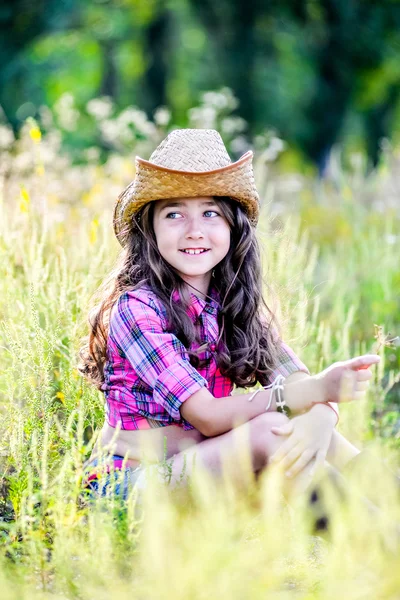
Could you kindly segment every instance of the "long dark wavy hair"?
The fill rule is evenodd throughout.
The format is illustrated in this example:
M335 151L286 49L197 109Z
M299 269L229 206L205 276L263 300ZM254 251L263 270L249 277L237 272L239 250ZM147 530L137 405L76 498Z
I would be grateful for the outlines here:
M276 361L279 325L275 316L266 303L263 296L263 282L260 251L254 228L238 202L229 198L215 197L216 201L229 225L231 234L230 247L226 257L215 267L211 283L219 293L220 307L218 314L219 335L216 345L216 360L221 373L239 387L252 387L258 382L265 386ZM187 285L172 266L159 253L153 226L154 202L149 202L133 217L132 226L127 233L127 242L119 257L115 268L105 280L92 298L93 307L89 314L89 335L84 339L79 354L80 358L79 371L100 389L103 382L111 310L124 291L137 289L143 286L150 287L167 309L168 331L175 334L187 349L191 364L196 368L203 366L212 358L200 360L199 356L209 345L202 344L193 322L187 313L190 301ZM172 302L172 294L175 290L179 290L181 302ZM195 350L190 350L194 342L201 345Z

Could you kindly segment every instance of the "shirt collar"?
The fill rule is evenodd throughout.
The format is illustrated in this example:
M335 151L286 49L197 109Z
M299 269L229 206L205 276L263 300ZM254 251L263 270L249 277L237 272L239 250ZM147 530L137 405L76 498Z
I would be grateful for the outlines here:
M190 298L190 311L193 312L195 317L197 317L204 311L210 314L216 315L218 311L219 307L219 303L220 297L219 293L214 285L210 285L209 295L212 298L205 300L198 296L193 292L189 292ZM172 297L174 301L179 301L179 292L175 290Z

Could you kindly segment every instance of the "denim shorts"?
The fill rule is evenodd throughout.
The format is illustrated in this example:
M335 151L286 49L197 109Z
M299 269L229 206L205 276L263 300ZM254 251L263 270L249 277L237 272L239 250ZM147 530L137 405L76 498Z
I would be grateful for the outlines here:
M133 467L123 465L123 457L118 455L114 455L106 462L102 463L97 459L92 460L86 464L83 482L83 487L89 498L104 497L113 495L119 497L123 500L127 500L138 478L144 471L143 466Z

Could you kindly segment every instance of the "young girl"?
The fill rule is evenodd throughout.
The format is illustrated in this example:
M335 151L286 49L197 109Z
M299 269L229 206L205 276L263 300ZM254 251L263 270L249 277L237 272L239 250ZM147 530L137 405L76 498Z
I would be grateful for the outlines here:
M306 366L280 338L278 322L263 299L263 280L256 230L260 206L252 169L251 151L232 163L219 134L215 130L174 130L158 147L148 161L136 158L136 178L118 198L114 215L114 231L123 248L119 266L100 290L100 300L90 317L91 333L81 352L81 371L105 393L107 417L88 464L88 481L93 490L98 488L97 471L99 450L112 444L111 472L126 465L123 491L125 497L135 482L145 483L144 459L157 464L165 458L170 462L171 485L181 481L183 468L190 477L194 459L218 478L225 467L240 485L246 476L239 466L242 439L247 439L253 473L260 473L273 458L286 469L287 477L298 485L308 481L326 459L339 469L359 452L335 430L343 376L352 375L346 400L362 399L372 374L368 367L380 361L377 355L367 355L336 363L318 375L311 376ZM262 385L253 393L231 396L234 385L248 388L258 383Z

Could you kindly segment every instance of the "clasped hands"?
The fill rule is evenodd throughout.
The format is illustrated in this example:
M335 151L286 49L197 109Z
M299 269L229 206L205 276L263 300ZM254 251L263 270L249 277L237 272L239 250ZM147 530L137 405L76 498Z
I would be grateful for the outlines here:
M294 477L309 465L309 476L313 477L317 470L324 466L336 421L333 411L328 407L323 405L328 402L340 403L364 399L372 374L370 367L380 361L380 357L376 355L364 355L348 360L335 363L320 373L307 379L312 382L309 411L297 416L284 426L271 428L272 433L283 436L287 438L271 458L269 462L278 463L286 472L287 477Z

